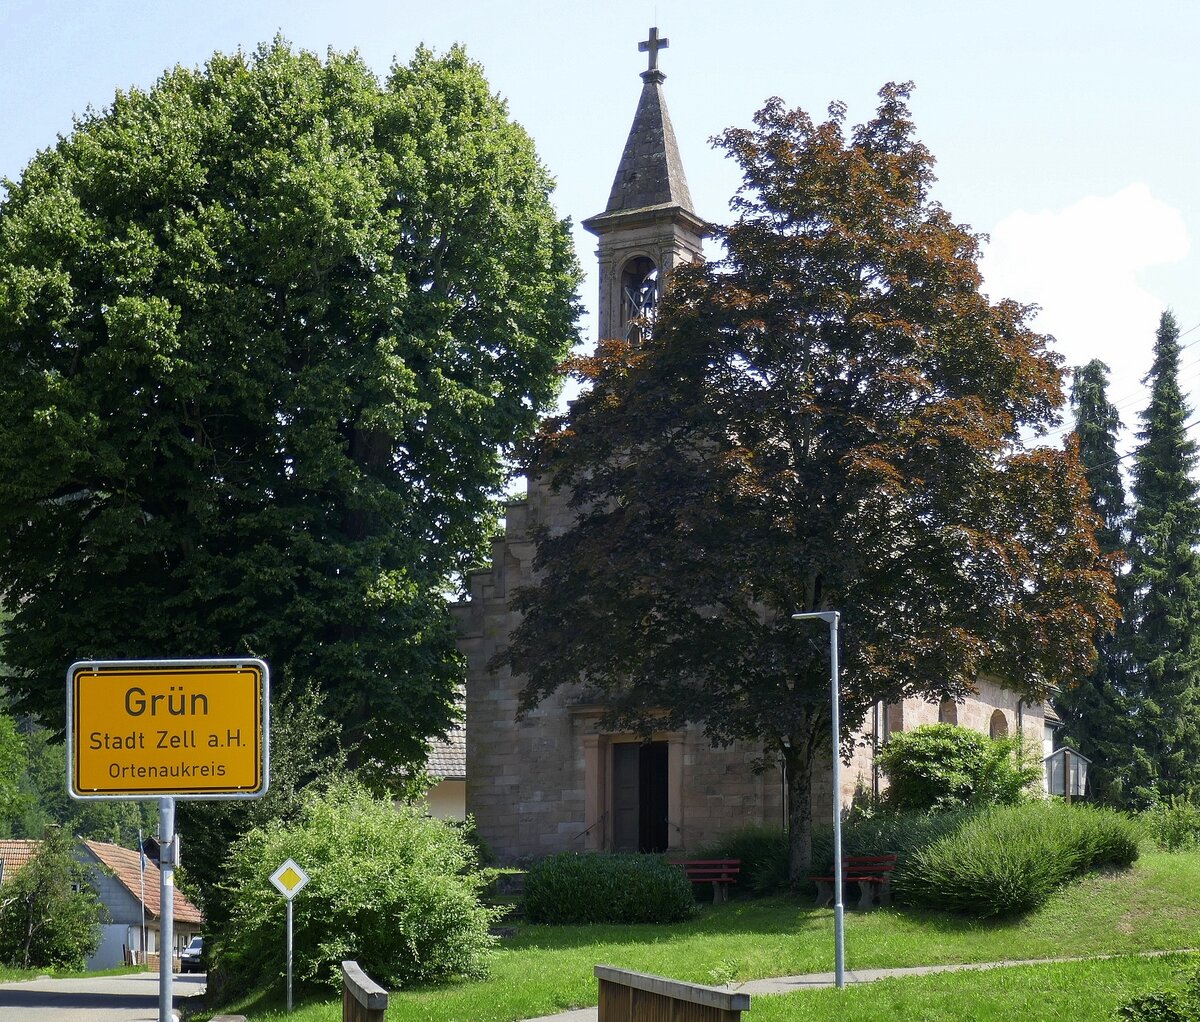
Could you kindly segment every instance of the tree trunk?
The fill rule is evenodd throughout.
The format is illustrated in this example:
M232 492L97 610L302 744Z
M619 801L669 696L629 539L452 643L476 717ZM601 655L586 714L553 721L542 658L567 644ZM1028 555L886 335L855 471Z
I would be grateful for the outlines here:
M811 806L812 770L812 757L808 742L802 739L800 744L794 742L784 750L784 759L788 809L789 865L789 884L793 890L804 883L812 868L812 810Z

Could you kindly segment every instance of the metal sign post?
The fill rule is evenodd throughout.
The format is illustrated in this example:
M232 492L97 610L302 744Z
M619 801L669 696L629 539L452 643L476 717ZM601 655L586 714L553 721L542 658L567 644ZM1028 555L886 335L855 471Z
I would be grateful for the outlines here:
M286 900L286 1010L290 1014L293 1009L293 898L309 882L309 877L299 865L289 858L270 876L271 882Z
M251 799L265 795L269 782L269 670L263 660L246 658L134 661L81 661L67 670L66 700L67 790L71 797L82 801L158 799L160 820L160 977L159 1022L173 1022L174 870L179 864L179 843L175 828L176 799Z
M174 872L175 832L174 827L175 805L173 798L166 797L159 799L160 826L160 911L159 972L160 976L159 1013L160 1022L173 1022L172 1010L173 1002L173 961L174 929L173 924L174 902Z

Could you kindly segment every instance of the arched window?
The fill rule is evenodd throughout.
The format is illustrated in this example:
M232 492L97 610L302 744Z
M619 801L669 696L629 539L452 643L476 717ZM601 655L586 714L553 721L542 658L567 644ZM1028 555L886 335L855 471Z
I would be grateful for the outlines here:
M998 709L993 712L990 721L990 725L989 732L992 739L1006 738L1009 732L1007 719L1003 711Z
M659 296L659 272L652 260L644 256L638 256L626 264L621 275L622 302L621 307L621 325L625 330L627 339L636 341L641 338L644 325L653 323Z
M957 710L957 704L953 699L946 697L941 700L938 710L938 722L943 723L956 725L958 723Z

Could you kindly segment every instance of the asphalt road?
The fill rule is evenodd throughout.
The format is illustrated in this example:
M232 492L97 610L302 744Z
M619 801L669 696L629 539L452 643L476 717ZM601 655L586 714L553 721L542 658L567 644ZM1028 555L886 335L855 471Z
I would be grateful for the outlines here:
M0 984L0 1022L158 1022L159 982L157 973L139 973L122 976L69 979L39 979L25 982ZM202 993L206 982L205 975L175 975L173 983L174 1002L177 1009L182 999Z

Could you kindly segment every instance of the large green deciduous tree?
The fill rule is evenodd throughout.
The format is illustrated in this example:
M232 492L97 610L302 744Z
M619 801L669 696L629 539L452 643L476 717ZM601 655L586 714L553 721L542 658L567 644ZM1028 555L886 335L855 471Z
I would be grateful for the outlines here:
M28 806L28 799L22 789L22 780L27 767L27 758L24 740L18 732L15 721L5 712L0 703L0 838L13 836L13 825Z
M1097 542L1101 552L1109 558L1118 589L1118 601L1126 594L1125 576L1118 574L1125 560L1128 511L1116 443L1121 427L1119 411L1107 398L1109 367L1097 359L1075 370L1069 399L1074 417L1074 432L1089 485L1090 502L1102 525L1097 529ZM1055 699L1055 706L1062 717L1066 732L1092 762L1088 780L1094 791L1107 800L1116 777L1114 767L1125 759L1125 709L1121 693L1122 654L1120 641L1114 632L1098 632L1096 638L1098 657L1092 673L1069 681Z
M1195 795L1200 789L1200 553L1200 492L1193 477L1197 466L1197 444L1188 434L1190 410L1179 384L1179 331L1173 314L1164 312L1157 332L1153 363L1146 380L1150 388L1150 402L1145 412L1133 469L1133 511L1130 523L1130 567L1120 637L1124 663L1122 676L1124 741L1115 768L1120 788L1115 794L1128 805L1142 808L1172 796Z
M990 301L980 290L978 239L929 198L933 158L913 136L905 86L887 86L875 119L846 134L840 106L821 124L773 99L756 117L756 128L727 130L717 142L741 167L745 183L734 202L737 220L716 234L727 254L719 262L676 271L651 340L643 348L611 341L578 367L592 385L542 442L533 467L572 492L575 520L564 533L539 537L536 564L541 582L518 597L523 616L507 660L527 676L526 709L565 682L582 681L612 708L611 723L646 732L699 723L713 742L760 741L769 760L784 763L789 799L792 880L802 880L811 858L811 785L815 765L831 755L828 644L824 626L789 619L793 611L841 611L843 742L850 743L871 704L912 695L965 697L980 674L992 674L1030 697L1091 667L1094 629L1115 618L1111 575L1100 563L1077 450L1024 449L1020 431L1049 424L1061 399L1061 372L1020 305Z
M358 761L383 766L420 759L423 739L448 727L459 670L445 594L488 536L508 454L556 395L556 367L575 335L577 271L567 229L549 205L550 182L530 140L459 48L440 58L424 50L380 82L358 57L331 53L323 60L277 41L252 55L214 56L201 70L171 70L148 92L132 90L79 120L70 136L35 157L0 205L0 590L13 615L3 646L4 680L23 706L62 727L64 667L74 659L261 654L272 666L277 688L316 682Z

